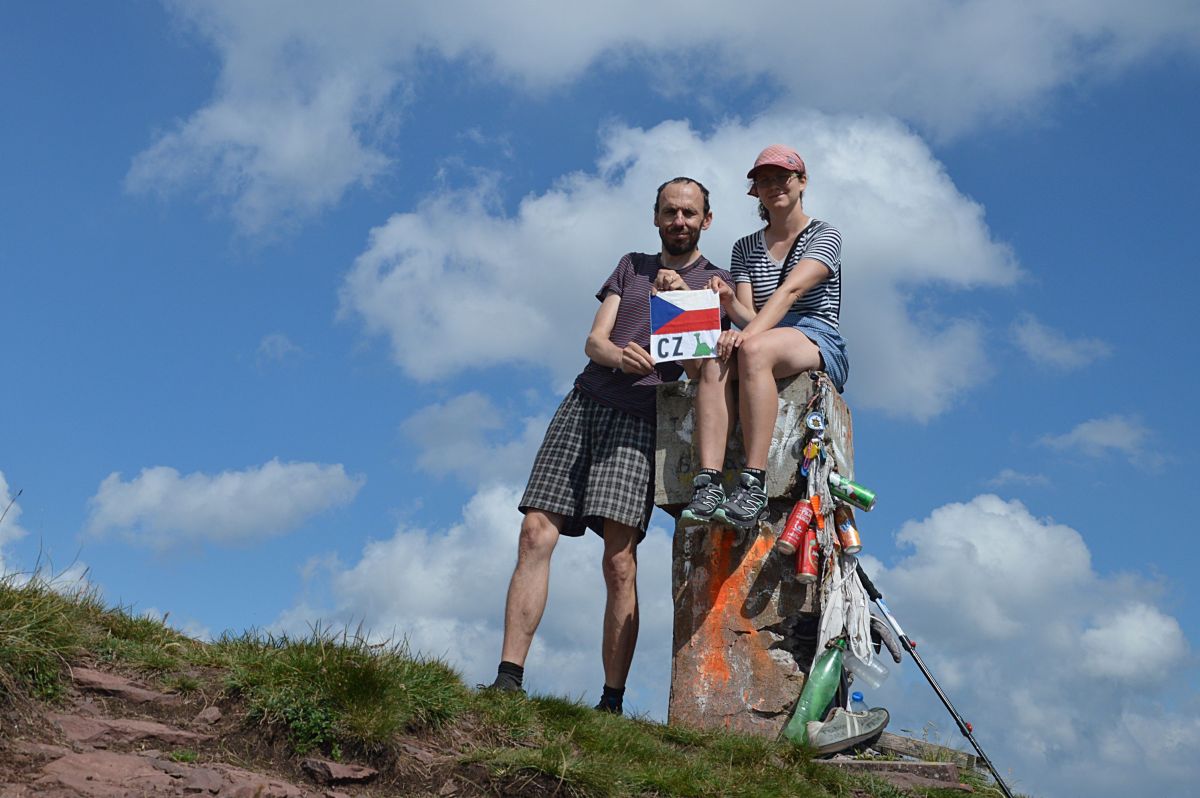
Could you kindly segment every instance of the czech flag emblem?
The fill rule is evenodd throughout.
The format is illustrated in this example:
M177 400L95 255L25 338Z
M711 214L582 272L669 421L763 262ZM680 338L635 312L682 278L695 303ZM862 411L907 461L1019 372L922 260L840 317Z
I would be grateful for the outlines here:
M656 363L697 358L715 357L716 342L721 332L719 295L711 290L691 290L687 291L669 291L652 294L650 299L651 321L651 353Z

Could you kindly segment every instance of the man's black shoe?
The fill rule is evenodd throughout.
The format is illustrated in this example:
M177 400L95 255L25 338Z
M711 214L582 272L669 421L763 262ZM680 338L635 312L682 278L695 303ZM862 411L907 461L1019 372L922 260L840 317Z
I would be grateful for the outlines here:
M620 700L610 700L603 696L594 708L597 711L619 715L623 715L623 708Z

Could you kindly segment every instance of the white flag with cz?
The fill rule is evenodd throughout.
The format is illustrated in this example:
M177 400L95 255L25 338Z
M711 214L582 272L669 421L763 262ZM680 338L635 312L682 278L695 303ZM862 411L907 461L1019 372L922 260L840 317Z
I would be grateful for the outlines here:
M716 357L716 343L721 331L719 295L711 289L697 290L665 291L651 295L651 356L656 363L691 359Z

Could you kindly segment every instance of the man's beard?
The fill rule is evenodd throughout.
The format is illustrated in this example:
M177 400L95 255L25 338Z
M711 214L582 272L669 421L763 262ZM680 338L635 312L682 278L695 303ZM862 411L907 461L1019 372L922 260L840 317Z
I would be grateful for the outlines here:
M660 231L660 237L665 251L672 256L679 256L687 254L695 250L697 247L700 236L700 229L691 234L682 242L675 241L672 234L667 231Z

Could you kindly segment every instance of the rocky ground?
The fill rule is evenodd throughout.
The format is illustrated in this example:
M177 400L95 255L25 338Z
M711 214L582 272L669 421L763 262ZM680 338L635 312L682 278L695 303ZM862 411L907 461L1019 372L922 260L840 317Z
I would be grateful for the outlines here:
M65 699L52 706L30 703L7 707L0 716L4 735L0 740L0 798L43 796L67 798L132 798L136 796L219 796L223 798L348 798L352 796L437 796L441 798L500 794L545 794L539 783L497 785L485 769L460 765L457 752L447 753L443 740L436 749L420 740L401 742L382 771L365 764L290 755L283 741L273 740L261 729L247 722L238 705L213 703L207 696L219 691L196 690L184 695L164 693L119 674L80 665L71 670L72 686Z
M90 665L77 665L71 669L71 688L53 705L14 699L0 710L0 798L52 797L57 798L134 798L138 796L216 796L223 798L336 798L400 796L419 798L469 798L498 795L539 797L564 794L563 784L547 776L497 775L484 766L470 764L471 728L459 725L435 739L403 739L368 762L334 761L317 756L295 756L287 742L248 720L241 705L224 697L217 674L193 674L199 688L180 694L162 692L137 679ZM971 789L958 782L956 769L945 774L916 772L900 763L836 763L855 767L888 766L875 774L901 788Z

